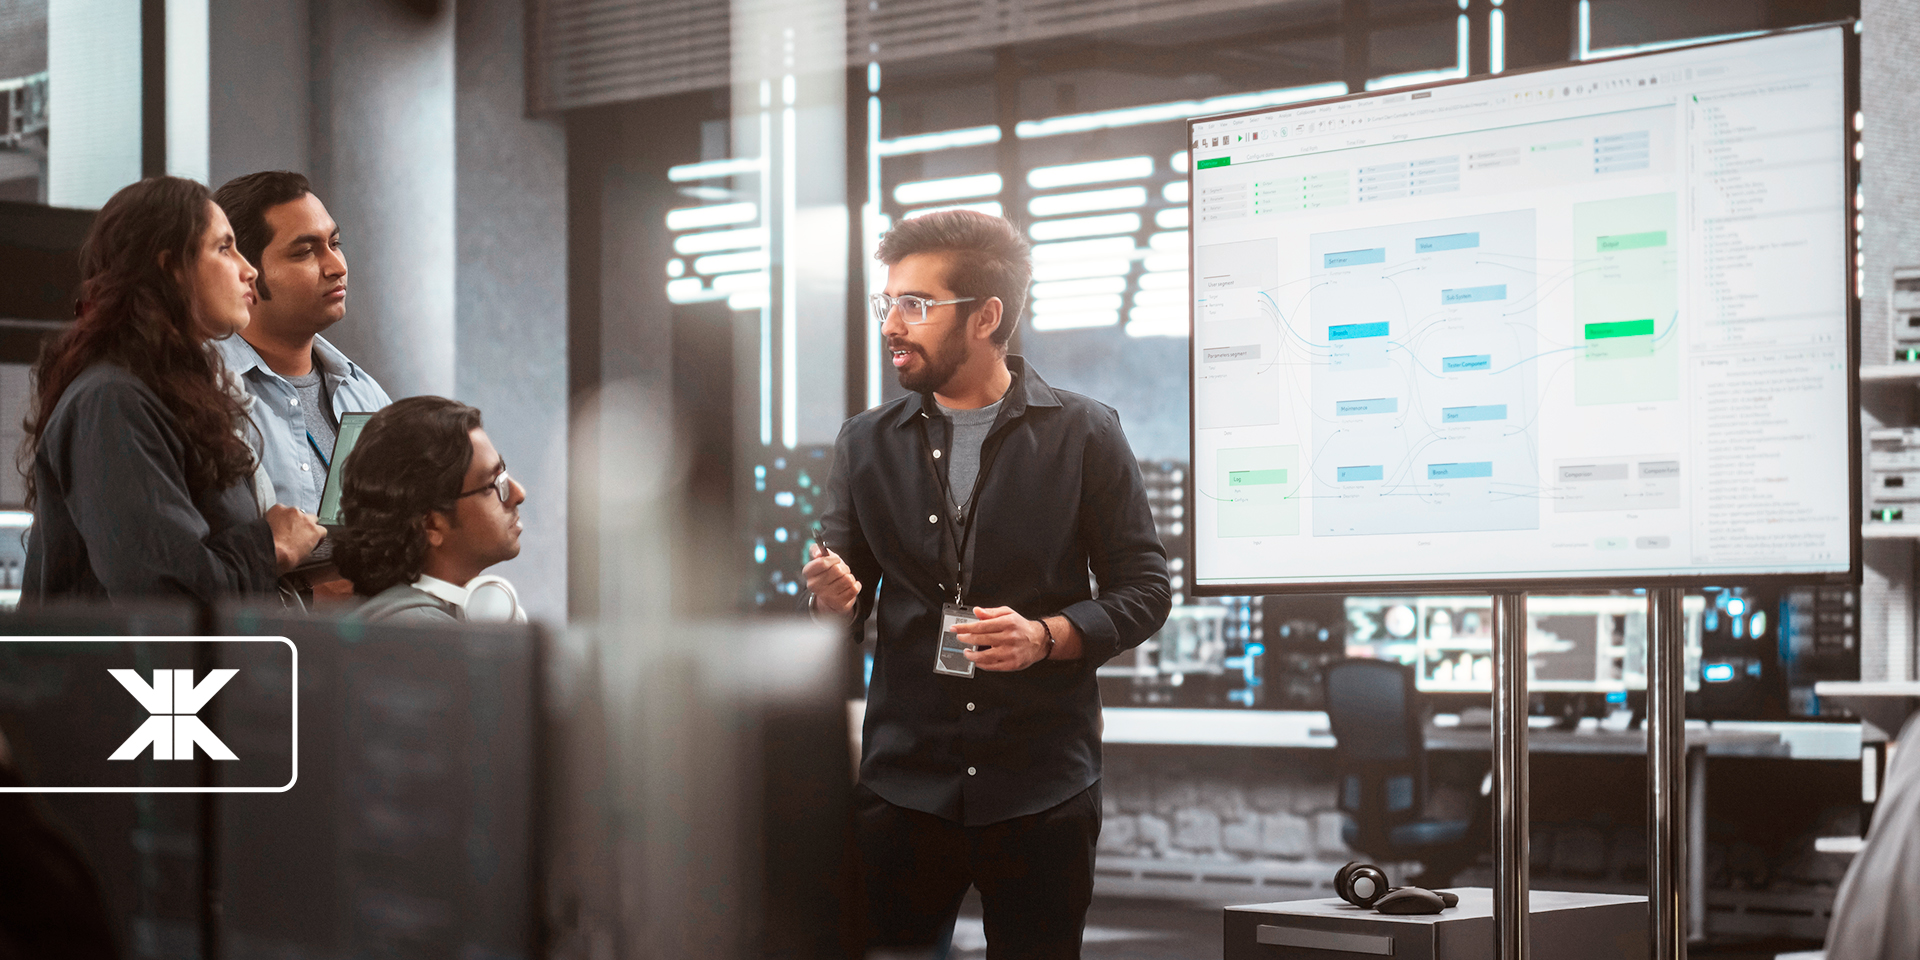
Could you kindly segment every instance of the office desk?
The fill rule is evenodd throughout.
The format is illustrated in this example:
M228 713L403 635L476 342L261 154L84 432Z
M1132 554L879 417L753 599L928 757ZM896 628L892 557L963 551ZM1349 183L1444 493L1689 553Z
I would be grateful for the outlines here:
M1689 721L1686 726L1689 931L1691 940L1705 939L1706 906L1705 885L1707 757L1731 757L1859 761L1862 733L1858 724L1721 721ZM1259 746L1288 749L1331 749L1335 744L1323 711L1241 711L1198 709L1109 708L1103 711L1104 743L1179 744L1218 746ZM1564 730L1548 727L1529 730L1529 752L1567 755L1634 756L1646 754L1645 730ZM1491 728L1429 725L1424 736L1427 750L1492 754Z

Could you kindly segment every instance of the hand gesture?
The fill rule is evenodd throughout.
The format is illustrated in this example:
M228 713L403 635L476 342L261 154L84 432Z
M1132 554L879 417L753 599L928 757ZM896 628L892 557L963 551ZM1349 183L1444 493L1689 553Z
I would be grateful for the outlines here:
M852 612L863 585L853 576L849 566L836 554L816 542L809 546L812 558L801 571L807 587L813 596L816 610L845 617Z
M988 649L967 651L964 655L981 669L992 671L1019 671L1046 658L1048 649L1046 629L1037 621L1029 620L1008 607L982 608L976 607L973 611L979 622L955 624L953 630L962 640Z
M308 557L324 536L326 532L314 516L289 506L277 504L269 508L265 516L269 524L273 542L277 571L282 574L288 573Z

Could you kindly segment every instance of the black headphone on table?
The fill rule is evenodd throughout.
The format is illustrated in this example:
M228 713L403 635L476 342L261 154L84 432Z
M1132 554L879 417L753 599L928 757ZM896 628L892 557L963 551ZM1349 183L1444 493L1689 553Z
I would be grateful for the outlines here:
M1409 886L1393 887L1382 869L1369 863L1354 861L1343 866L1336 872L1333 883L1335 891L1341 899L1363 909L1373 909L1385 914L1435 914L1458 905L1458 896L1453 893Z

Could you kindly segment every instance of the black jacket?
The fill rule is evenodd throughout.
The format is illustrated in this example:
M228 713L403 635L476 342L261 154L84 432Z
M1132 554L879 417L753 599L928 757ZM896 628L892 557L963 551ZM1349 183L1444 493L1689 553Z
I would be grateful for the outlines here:
M965 602L971 606L1009 606L1029 618L1063 614L1084 636L1084 657L1074 661L1044 661L1015 673L979 671L970 679L934 673L941 606L952 598L952 512L941 490L947 466L952 427L929 394L900 398L847 421L838 440L821 538L849 564L862 586L852 633L877 609L878 640L866 714L861 779L869 788L892 803L970 825L988 824L1048 809L1090 786L1100 778L1100 704L1094 669L1155 633L1171 606L1167 561L1152 520L1140 471L1112 408L1050 386L1018 357L1007 358L1014 380L983 446Z
M125 368L101 361L81 372L67 387L47 419L33 462L36 498L23 578L23 604L66 598L90 598L111 601L160 596L186 597L204 603L239 594L275 592L277 573L272 535L246 480L224 489L191 494L186 481L187 440L157 394Z

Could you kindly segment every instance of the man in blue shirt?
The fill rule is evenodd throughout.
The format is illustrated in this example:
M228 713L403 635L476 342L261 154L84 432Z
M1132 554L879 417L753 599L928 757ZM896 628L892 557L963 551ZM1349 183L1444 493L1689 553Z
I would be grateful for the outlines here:
M302 174L269 170L240 177L219 188L214 197L232 223L239 252L259 270L250 324L238 335L216 342L228 370L239 378L252 399L247 409L258 434L249 438L273 482L277 502L314 514L318 511L341 413L380 410L391 400L372 377L319 334L345 317L348 270L337 226Z

